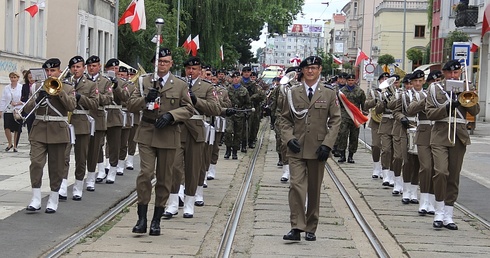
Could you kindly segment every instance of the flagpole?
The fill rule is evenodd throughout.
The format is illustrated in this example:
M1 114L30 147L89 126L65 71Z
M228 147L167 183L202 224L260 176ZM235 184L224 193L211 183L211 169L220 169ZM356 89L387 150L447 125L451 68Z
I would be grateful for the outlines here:
M114 24L115 28L114 35L114 53L113 55L116 59L118 55L118 28L119 10L119 0L116 0L115 3L115 11Z
M176 47L179 47L179 36L180 20L180 10L181 6L180 4L180 0L177 0L177 24L176 28L177 26L176 35Z

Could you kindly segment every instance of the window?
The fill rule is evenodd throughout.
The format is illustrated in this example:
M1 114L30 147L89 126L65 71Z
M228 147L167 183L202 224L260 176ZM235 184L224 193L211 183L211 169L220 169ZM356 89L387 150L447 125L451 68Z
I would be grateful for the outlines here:
M18 19L19 23L18 36L18 48L17 50L19 54L25 54L25 39L26 25L26 21L25 12L20 12L19 15ZM26 8L25 5L25 1L21 1L20 4L19 10L23 10Z
M356 31L352 31L351 33L352 37L351 47L354 48L356 47Z
M425 25L415 25L415 30L414 37L417 38L424 38L425 36Z

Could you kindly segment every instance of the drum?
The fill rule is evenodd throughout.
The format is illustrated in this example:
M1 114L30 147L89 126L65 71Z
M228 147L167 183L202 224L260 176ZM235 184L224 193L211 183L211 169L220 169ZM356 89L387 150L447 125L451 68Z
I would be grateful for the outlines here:
M417 146L415 143L416 128L409 128L407 129L408 147L408 153L416 155L418 154L417 150Z

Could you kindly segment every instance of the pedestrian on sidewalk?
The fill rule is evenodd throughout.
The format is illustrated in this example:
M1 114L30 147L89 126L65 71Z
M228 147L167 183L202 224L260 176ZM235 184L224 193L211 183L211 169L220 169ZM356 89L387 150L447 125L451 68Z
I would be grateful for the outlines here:
M15 113L19 115L24 103L21 100L21 96L22 86L19 82L19 75L14 72L9 73L9 78L11 83L4 88L1 100L0 101L0 119L3 114L4 121L4 125L5 135L8 141L8 145L5 149L6 152L13 148L13 152L17 152L17 148L18 140L22 131L22 119L16 118ZM14 136L12 140L12 132Z

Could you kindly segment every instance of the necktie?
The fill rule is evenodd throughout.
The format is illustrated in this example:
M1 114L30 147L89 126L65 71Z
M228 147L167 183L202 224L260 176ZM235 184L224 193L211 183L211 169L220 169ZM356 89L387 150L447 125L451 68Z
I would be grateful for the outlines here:
M160 88L163 88L164 83L162 82L164 81L162 77L160 77L159 80L160 84Z
M309 98L310 102L313 96L313 90L311 87L307 90L309 91L308 96L308 100Z

